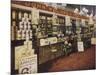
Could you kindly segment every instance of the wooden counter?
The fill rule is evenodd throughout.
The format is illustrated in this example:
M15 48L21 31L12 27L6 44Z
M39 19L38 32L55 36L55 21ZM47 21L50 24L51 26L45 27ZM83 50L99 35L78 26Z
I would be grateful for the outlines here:
M62 51L63 42L59 42L54 44L43 46L39 46L38 49L38 54L39 54L38 56L39 60L38 58L39 64L39 65L51 60L52 60L63 55L63 49Z

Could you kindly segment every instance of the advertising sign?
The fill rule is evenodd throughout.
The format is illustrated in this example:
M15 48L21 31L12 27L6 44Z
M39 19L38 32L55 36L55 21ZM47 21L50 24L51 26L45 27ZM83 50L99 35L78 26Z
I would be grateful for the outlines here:
M19 66L19 74L28 74L37 73L37 55L31 55L33 56L29 56L21 58L21 60Z

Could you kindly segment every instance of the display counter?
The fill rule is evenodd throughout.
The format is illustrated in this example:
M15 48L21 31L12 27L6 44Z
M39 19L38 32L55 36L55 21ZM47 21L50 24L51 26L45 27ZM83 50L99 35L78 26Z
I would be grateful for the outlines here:
M45 38L45 39L42 39L43 41L40 41L41 39L37 39L37 47L36 47L36 50L38 55L38 62L39 62L39 65L49 61L55 59L64 55L64 52L63 51L64 42L65 42L65 37L62 38L50 37L50 38ZM74 52L77 51L77 38L75 36L74 39L69 41L72 44L72 52ZM52 40L50 40L50 42L48 42L49 41L49 39L52 39ZM46 40L46 43L44 42L44 40ZM41 44L41 42L43 43ZM52 42L52 43L49 43ZM54 40L56 40L54 41ZM54 38L54 39L53 39ZM52 40L53 40L53 41Z
M52 38L45 38L45 39L42 39L43 41L41 41L41 39L38 39L38 41L37 41L37 52L38 52L38 57L39 59L38 60L39 60L39 65L42 64L46 62L54 59L63 55L62 47L64 43L64 41L58 41L56 37L52 37ZM46 40L46 43L44 42L44 40ZM56 40L54 41L54 39ZM42 45L41 42L42 42ZM55 38L53 39L53 38ZM51 40L49 41L49 40ZM53 40L53 41L52 41ZM40 43L40 44L39 44Z

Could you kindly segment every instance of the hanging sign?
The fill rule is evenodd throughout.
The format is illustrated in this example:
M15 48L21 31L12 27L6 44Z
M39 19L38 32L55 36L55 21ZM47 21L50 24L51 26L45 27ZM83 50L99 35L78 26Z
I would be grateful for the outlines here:
M39 11L37 10L35 9L37 8L33 8L32 13L32 24L38 24L39 16Z
M83 19L81 20L82 26L85 26L85 19Z
M57 15L54 14L52 19L53 25L58 25L57 21L58 19L57 20Z
M65 23L66 21L66 26L71 26L71 23L70 16L66 16L65 20L66 19Z

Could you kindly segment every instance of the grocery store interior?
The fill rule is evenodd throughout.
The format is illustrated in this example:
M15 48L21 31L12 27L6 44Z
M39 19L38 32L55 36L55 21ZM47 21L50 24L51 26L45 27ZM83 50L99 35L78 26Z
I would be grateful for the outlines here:
M96 68L96 6L94 5L81 5L77 4L59 3L42 2L26 1L11 1L11 74L31 74L36 73L55 72L71 71L82 70L95 70Z

